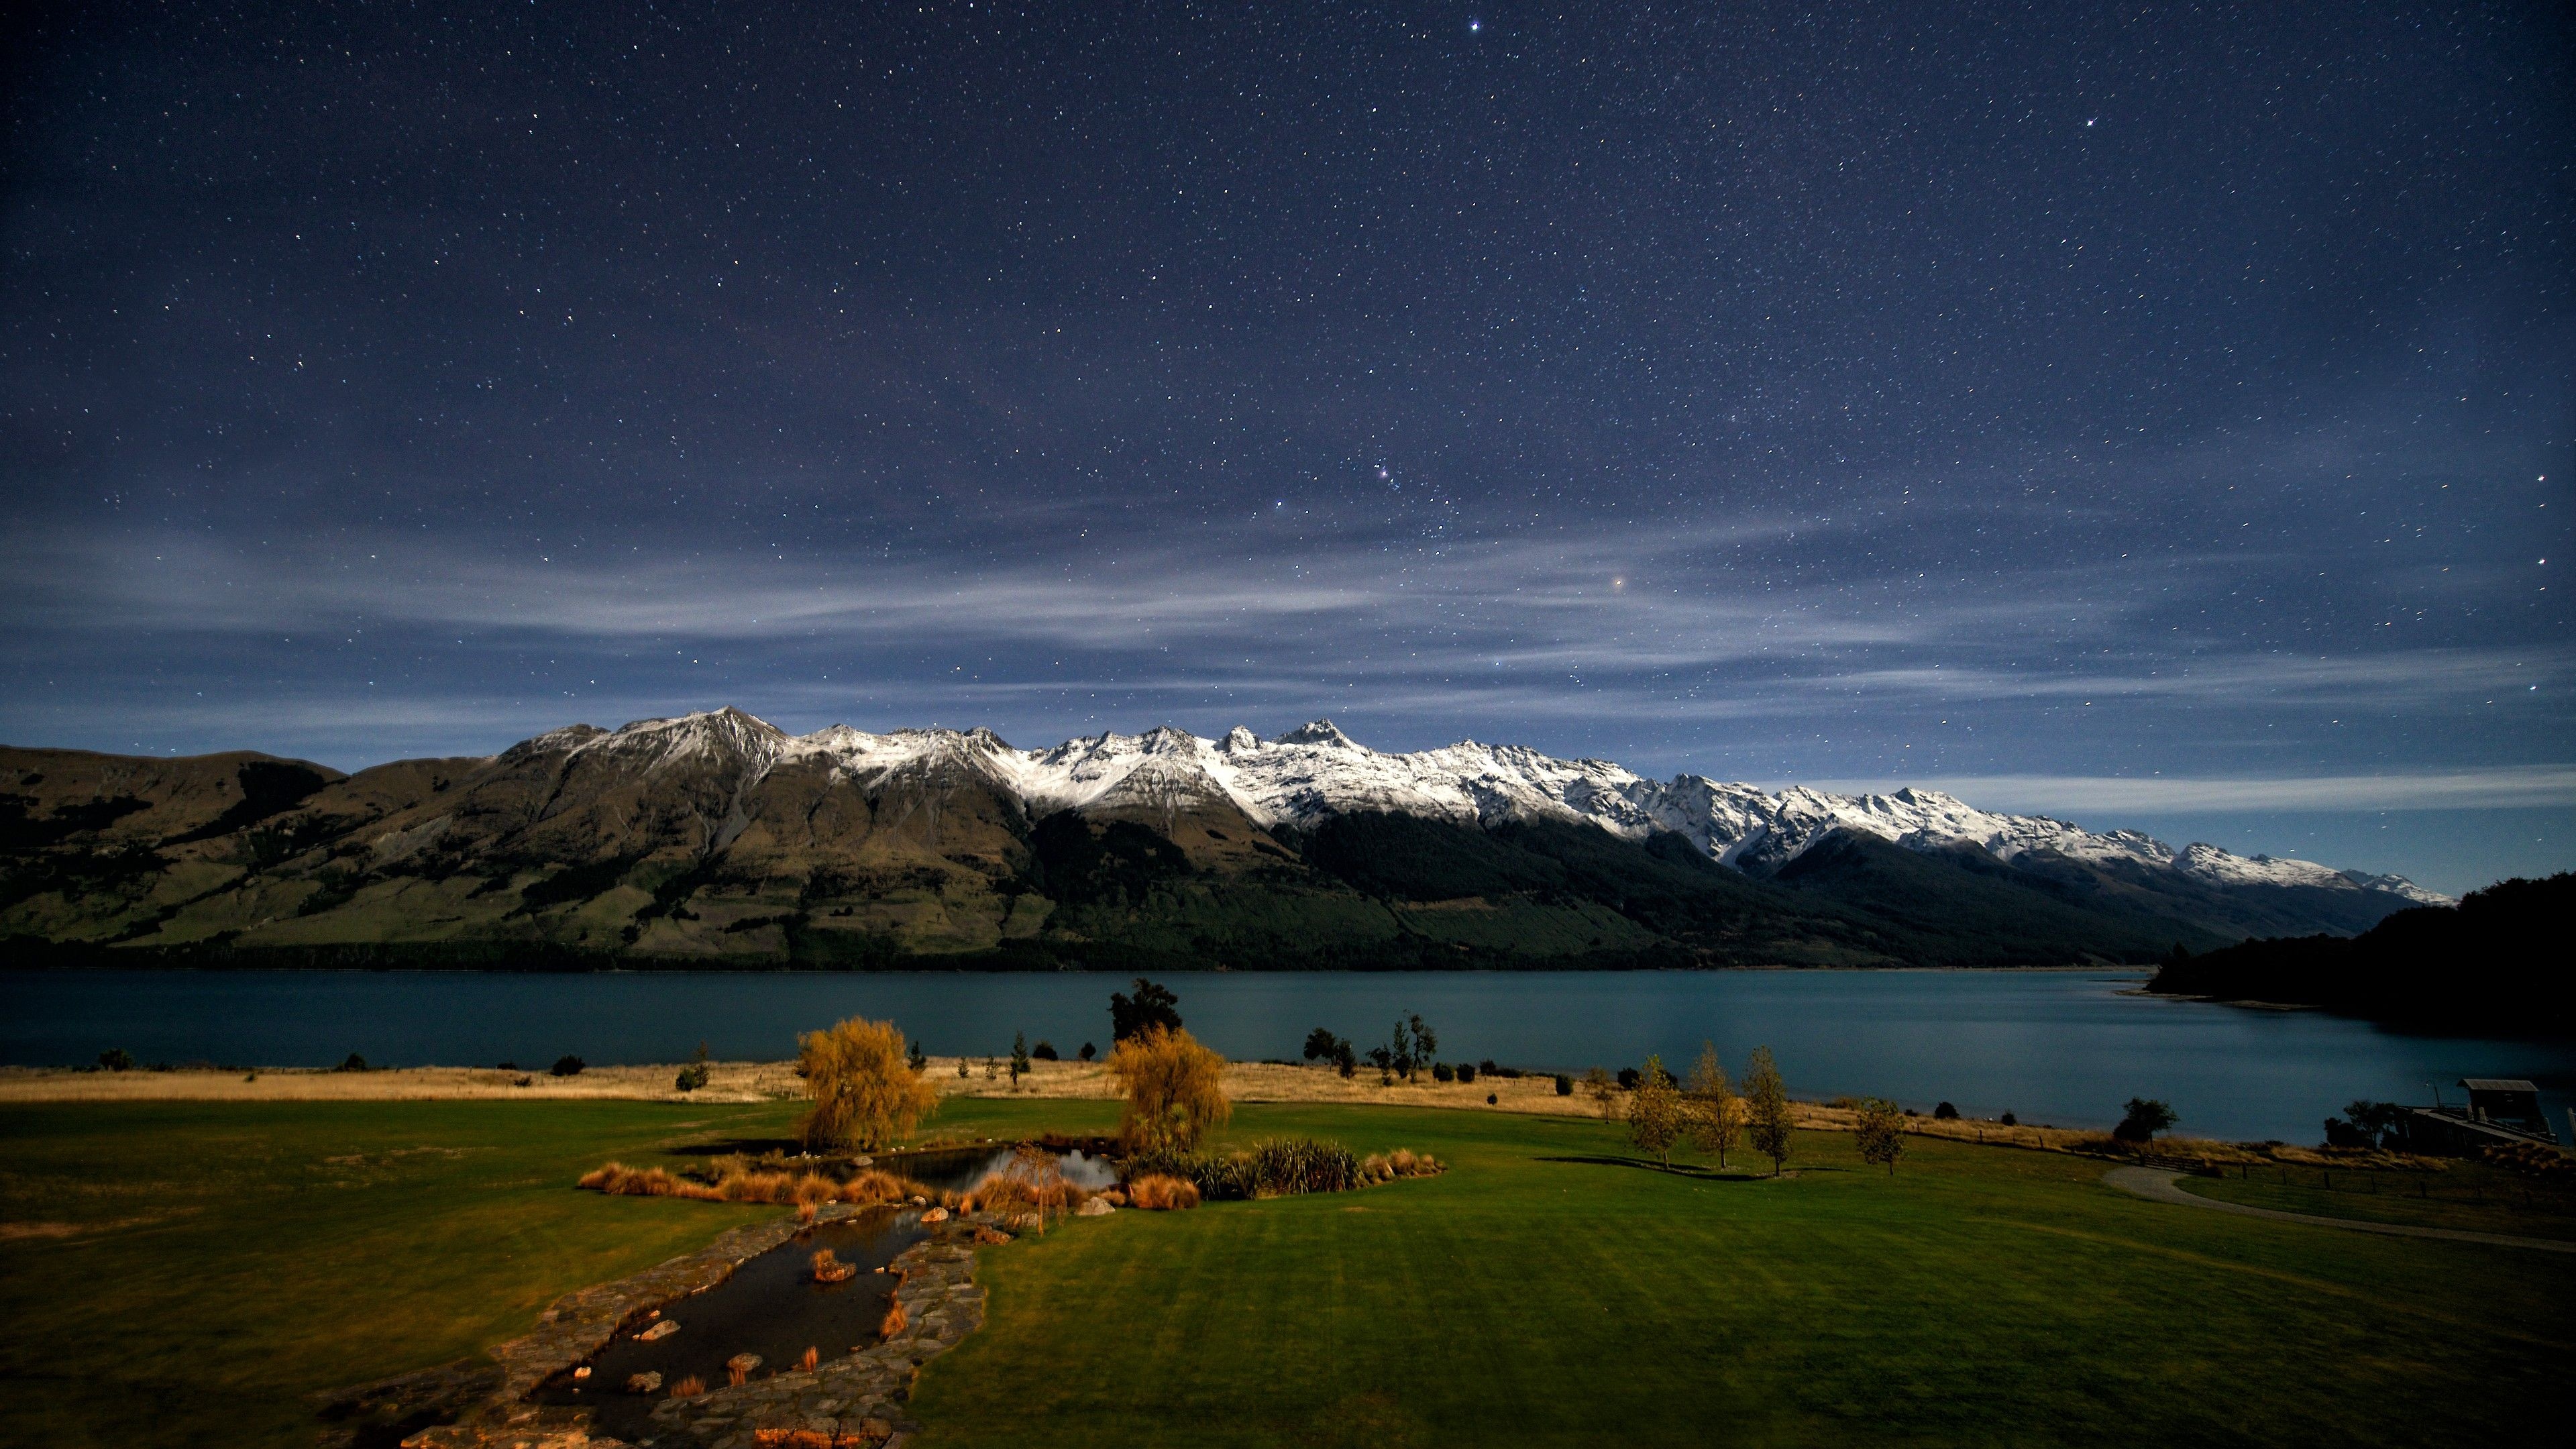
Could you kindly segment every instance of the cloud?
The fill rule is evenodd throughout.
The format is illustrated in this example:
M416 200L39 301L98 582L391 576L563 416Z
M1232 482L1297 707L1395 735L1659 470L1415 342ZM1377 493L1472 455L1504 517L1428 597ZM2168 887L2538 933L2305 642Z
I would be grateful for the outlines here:
M1990 810L2063 814L2090 812L2169 813L2267 813L2311 811L2438 810L2576 806L2576 765L2539 764L2479 769L2265 778L2101 777L2032 775L1945 776L1912 781L1826 780L1804 782L1829 791L1864 794L1910 784L1941 790Z

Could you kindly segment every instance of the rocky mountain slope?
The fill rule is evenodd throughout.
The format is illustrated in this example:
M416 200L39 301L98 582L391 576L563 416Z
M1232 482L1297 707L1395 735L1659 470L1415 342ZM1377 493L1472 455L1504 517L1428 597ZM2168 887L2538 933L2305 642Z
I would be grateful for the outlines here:
M732 709L604 729L576 724L484 758L402 761L350 774L246 753L168 760L33 749L0 749L0 933L22 957L509 964L1266 966L1944 964L2143 960L2256 935L2359 932L2394 910L2445 899L2392 879L1986 811L1933 791L1850 797L1681 777L1651 781L1612 763L1471 742L1408 754L1378 753L1323 720L1266 740L1243 728L1213 740L1169 728L1017 750L988 731L827 729L798 737Z

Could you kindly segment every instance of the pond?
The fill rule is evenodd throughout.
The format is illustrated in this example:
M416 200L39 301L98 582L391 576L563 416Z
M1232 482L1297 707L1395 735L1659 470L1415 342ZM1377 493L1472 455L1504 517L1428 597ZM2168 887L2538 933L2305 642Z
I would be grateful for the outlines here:
M2323 1118L2356 1097L2423 1102L2461 1076L2531 1077L2560 1132L2576 1099L2576 1043L2416 1037L2317 1012L2256 1010L2136 996L2139 974L2108 971L1751 971L1602 973L1175 973L1164 976L1191 1031L1230 1057L1295 1059L1309 1029L1322 1025L1366 1050L1404 1013L1419 1012L1438 1032L1440 1057L1566 1071L1639 1064L1650 1052L1681 1065L1708 1039L1736 1072L1755 1044L1772 1046L1796 1095L1880 1094L1925 1111L1944 1099L1979 1117L2014 1111L2025 1121L2107 1127L2130 1095L2170 1099L2188 1133L2315 1142ZM1082 973L608 973L577 975L406 972L131 971L0 974L0 1062L72 1065L119 1046L145 1061L328 1066L355 1050L377 1064L543 1063L569 1052L594 1063L683 1061L703 1040L722 1059L791 1057L797 1033L851 1014L893 1019L932 1053L1007 1054L1015 1032L1072 1056L1082 1043L1110 1044L1107 996L1126 980Z
M748 1260L720 1284L664 1306L652 1319L630 1323L586 1365L592 1371L585 1380L557 1374L530 1396L540 1402L590 1407L595 1429L635 1444L652 1438L651 1410L683 1379L695 1375L711 1388L728 1384L727 1360L745 1352L761 1358L755 1378L794 1368L809 1348L826 1361L875 1344L897 1280L878 1270L925 1235L916 1213L883 1207L840 1221L818 1224L785 1244ZM817 1282L812 1259L823 1249L856 1271L843 1282ZM659 1375L648 1393L627 1388L634 1375ZM678 1325L649 1340L640 1334L665 1323Z

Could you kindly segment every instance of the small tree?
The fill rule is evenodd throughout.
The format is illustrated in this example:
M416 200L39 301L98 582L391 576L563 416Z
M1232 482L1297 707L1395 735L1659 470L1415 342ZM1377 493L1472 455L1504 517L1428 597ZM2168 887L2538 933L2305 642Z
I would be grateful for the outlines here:
M1115 1045L1108 1065L1127 1095L1120 1135L1132 1150L1193 1149L1209 1129L1230 1119L1231 1106L1222 1089L1223 1057L1196 1042L1187 1032L1154 1025Z
M1608 1073L1597 1065L1587 1070L1584 1079L1585 1092L1592 1098L1603 1122L1618 1121L1617 1086Z
M1879 1098L1867 1098L1858 1106L1856 1136L1859 1153L1864 1162L1885 1167L1891 1176L1897 1161L1904 1151L1905 1116L1895 1103Z
M2179 1120L2168 1102L2134 1097L2125 1104L2123 1120L2114 1128L2113 1136L2116 1140L2141 1147L2151 1141L2155 1134L2172 1126Z
M578 1075L587 1069L585 1061L577 1055L567 1054L558 1059L550 1069L550 1074L559 1077L569 1077ZM360 1070L364 1069L362 1059L357 1059L353 1053L353 1060L361 1060Z
M1743 1126L1743 1108L1711 1044L1704 1042L1693 1068L1688 1087L1687 1131L1698 1150L1715 1155L1721 1168L1727 1167L1726 1155L1740 1139Z
M1752 1148L1773 1160L1775 1178L1782 1172L1793 1145L1791 1117L1785 1086L1768 1046L1757 1047L1750 1058L1745 1082L1746 1134Z
M1015 1033L1009 1071L1013 1089L1016 1090L1022 1077L1031 1072L1031 1062L1024 1033Z
M128 1051L120 1047L102 1051L98 1058L98 1064L101 1069L113 1072L123 1072L132 1070L136 1061Z
M926 1071L928 1061L926 1053L917 1042L910 1045L907 1055L907 1063L917 1075Z
M1096 1044L1086 1041L1079 1050L1078 1055L1079 1060L1087 1063L1095 1059L1097 1055Z
M1681 1136L1683 1122L1682 1103L1671 1076L1662 1069L1659 1058L1651 1055L1628 1104L1627 1120L1631 1142L1641 1150L1655 1154L1668 1171L1671 1148Z
M1310 1031L1303 1046L1303 1059L1312 1062L1326 1062L1335 1060L1342 1040L1327 1028L1319 1026Z
M1060 1061L1059 1052L1049 1041L1042 1039L1031 1047L1030 1054L1035 1060Z
M1438 1044L1436 1036L1419 1014L1408 1014L1413 1056L1418 1070L1422 1066L1431 1064L1436 1055Z
M799 1070L813 1103L801 1122L801 1134L809 1148L853 1146L864 1151L877 1151L937 1109L937 1092L909 1063L904 1035L891 1023L852 1018L799 1037Z
M691 1093L708 1085L711 1075L708 1045L702 1040L697 1049L694 1059L682 1068L675 1080L675 1088L682 1093Z
M1177 996L1168 989L1143 977L1134 979L1135 996L1131 998L1121 993L1112 993L1110 1008L1113 1024L1113 1047L1158 1024L1169 1031L1179 1031L1183 1023L1177 1009Z

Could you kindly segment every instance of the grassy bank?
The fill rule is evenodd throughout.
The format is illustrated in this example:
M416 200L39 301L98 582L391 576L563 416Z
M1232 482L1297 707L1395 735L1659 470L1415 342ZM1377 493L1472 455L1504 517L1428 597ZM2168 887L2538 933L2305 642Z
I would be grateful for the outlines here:
M1233 1138L1311 1131L1364 1151L1410 1145L1453 1163L1447 1176L1338 1195L1086 1220L984 1255L991 1323L925 1374L918 1404L934 1445L1203 1443L1294 1444L1833 1442L2500 1442L2553 1423L2551 1365L2576 1347L2576 1266L2547 1255L2274 1224L2144 1202L2099 1186L2096 1161L1917 1139L1894 1179L1860 1167L1840 1134L1804 1135L1795 1178L1647 1171L1599 1123L1515 1114L1297 1104L1240 1108ZM0 1308L14 1328L0 1354L0 1410L21 1442L311 1443L301 1394L443 1360L522 1330L555 1292L639 1268L763 1210L575 1193L572 1176L610 1155L639 1164L686 1140L777 1132L788 1105L525 1102L25 1106L0 1117ZM1092 1100L951 1100L938 1125L998 1135L1107 1126L1115 1108Z

